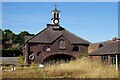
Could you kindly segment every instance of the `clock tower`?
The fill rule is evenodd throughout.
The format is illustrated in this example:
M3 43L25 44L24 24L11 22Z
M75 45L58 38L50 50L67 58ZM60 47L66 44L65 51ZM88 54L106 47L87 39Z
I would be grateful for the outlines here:
M51 21L52 19L52 24L57 25L59 25L60 21L60 12L61 11L57 10L56 6L57 7L56 3L55 5L55 9L51 11L53 12L50 13L52 13L52 17Z

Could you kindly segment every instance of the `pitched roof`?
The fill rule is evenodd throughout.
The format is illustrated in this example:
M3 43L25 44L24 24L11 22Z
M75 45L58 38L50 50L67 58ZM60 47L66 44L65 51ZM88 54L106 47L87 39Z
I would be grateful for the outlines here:
M33 37L34 36L24 36L25 42L29 40L29 39Z
M95 43L93 43L89 45L89 49L99 49L101 44L102 45L104 46L104 47L108 45L109 44L113 43L115 41L109 40L107 41Z
M97 55L101 55L112 54L120 54L120 41L114 41L110 43L105 46L104 46L98 50L90 53L89 54L90 56L94 55L93 56Z
M81 38L68 31L60 26L59 27L59 29L54 29L54 27L58 27L59 26L50 26L49 24L49 26L34 36L27 41L27 42L36 43L51 43L55 40L62 35L63 36L67 38L72 44L88 44L91 42L88 42L88 41Z
M53 12L62 12L60 11L55 8L55 9L51 11Z

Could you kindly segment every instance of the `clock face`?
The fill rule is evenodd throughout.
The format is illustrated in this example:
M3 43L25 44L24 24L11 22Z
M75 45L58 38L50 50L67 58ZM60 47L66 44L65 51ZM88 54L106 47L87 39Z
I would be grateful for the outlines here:
M56 24L60 23L59 22L59 20L58 19L54 19L53 23L54 22Z

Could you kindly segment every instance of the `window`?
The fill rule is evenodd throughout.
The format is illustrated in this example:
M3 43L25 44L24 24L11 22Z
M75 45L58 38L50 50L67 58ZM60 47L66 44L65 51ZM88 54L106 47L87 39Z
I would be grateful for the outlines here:
M57 18L59 18L59 13L57 13Z
M39 54L43 52L39 51L37 54L37 56L41 55Z
M116 64L116 56L115 55L111 55L110 58L111 58L111 62L112 64Z
M44 46L43 49L43 51L48 51L49 53L50 49L50 46Z
M101 44L100 43L99 48L103 47L103 44Z
M40 53L38 51L37 55L38 57Z
M79 47L78 46L74 46L73 49L73 51L79 51Z
M60 40L59 43L59 49L65 49L65 41L64 40Z
M54 13L54 18L56 18L56 13Z
M105 56L101 56L101 60L107 62L108 60L108 56L107 55Z

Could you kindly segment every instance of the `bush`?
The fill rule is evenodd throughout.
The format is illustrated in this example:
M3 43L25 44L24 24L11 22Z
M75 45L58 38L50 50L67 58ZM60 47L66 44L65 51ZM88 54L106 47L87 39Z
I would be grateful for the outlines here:
M12 50L8 49L10 50L2 50L2 55L0 56L5 57L18 57L23 54L22 53L20 50Z
M24 56L20 55L19 59L19 63L22 64L24 63Z
M85 52L81 55L84 57L88 57L88 53L86 52Z

